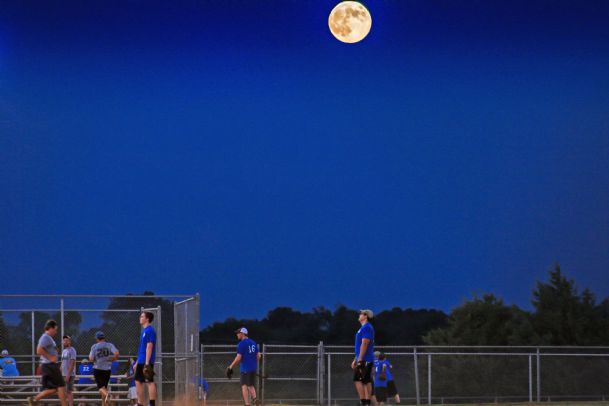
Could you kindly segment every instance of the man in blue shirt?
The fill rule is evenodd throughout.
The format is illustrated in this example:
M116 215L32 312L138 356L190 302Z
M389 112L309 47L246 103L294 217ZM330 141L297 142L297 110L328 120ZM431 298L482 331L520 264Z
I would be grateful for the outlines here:
M365 309L359 312L358 320L361 325L355 336L355 357L351 365L354 372L353 380L362 406L367 406L371 404L372 387L371 383L372 381L371 377L374 360L374 328L369 322L373 317L373 310Z
M93 384L93 379L87 376L93 376L93 364L87 359L83 359L79 367L78 373L79 377L78 382L80 384Z
M16 361L13 357L9 357L9 353L8 350L3 350L1 354L0 363L0 369L2 369L2 376L7 377L15 377L20 376L16 365Z
M383 353L380 353L378 357L374 362L374 395L379 405L381 405L387 401L387 390L389 374L389 368L388 361L386 361Z
M138 400L138 406L143 406L145 401L144 384L146 384L148 389L149 401L149 406L155 406L157 392L156 385L154 381L154 368L156 349L156 332L151 324L154 319L154 314L151 312L142 312L140 316L140 324L142 328L140 344L136 366L135 374L136 388Z
M258 361L261 357L256 343L252 339L248 338L248 330L244 327L242 327L235 332L239 341L237 348L237 355L227 369L226 374L230 380L233 373L233 367L240 363L240 368L241 376L240 381L242 390L242 394L245 406L250 406L249 398L250 396L256 406L260 405L260 401L256 398L256 391L254 386L255 382Z

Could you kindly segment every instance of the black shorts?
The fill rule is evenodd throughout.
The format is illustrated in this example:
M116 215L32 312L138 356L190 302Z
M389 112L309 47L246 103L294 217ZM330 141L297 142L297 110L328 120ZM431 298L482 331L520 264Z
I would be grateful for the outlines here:
M377 387L379 386L375 387L374 395L375 395L377 402L386 402L387 400L387 387Z
M144 365L145 364L137 364L135 373L134 377L135 381L142 383L153 383L154 381L154 375L150 380L146 380L143 373Z
M255 384L256 372L241 372L240 379L240 381L241 385L252 386L256 385Z
M55 389L65 386L65 382L61 373L59 364L51 363L43 363L42 366L42 376L41 381L43 388L48 389Z
M107 388L110 380L111 375L111 371L107 370L93 369L93 375L98 389L105 388Z
M387 396L390 397L394 397L399 394L394 380L391 380L387 382Z
M353 381L356 382L358 381L367 384L372 382L371 375L373 364L372 362L365 362L364 366L363 371L361 371L356 367L354 371Z

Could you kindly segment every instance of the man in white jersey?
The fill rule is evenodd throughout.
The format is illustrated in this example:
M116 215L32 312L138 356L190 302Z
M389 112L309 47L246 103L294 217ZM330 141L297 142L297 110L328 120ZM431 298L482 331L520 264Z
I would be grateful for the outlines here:
M118 359L119 353L116 347L112 343L106 342L104 333L99 330L96 334L97 343L92 346L88 359L94 363L93 375L102 399L102 406L106 406L109 399L108 384L110 380L112 362Z
M72 340L70 336L64 334L63 339L63 344L64 350L62 351L61 362L61 369L64 380L66 384L66 396L69 406L74 406L73 395L75 375L76 357L77 356L76 351L72 346Z
M65 391L65 385L58 362L58 353L57 346L53 338L56 334L58 328L56 320L48 320L45 325L45 332L40 338L37 347L37 353L40 357L42 376L41 383L44 390L34 397L27 397L28 406L38 405L40 400L57 393L62 406L67 406Z

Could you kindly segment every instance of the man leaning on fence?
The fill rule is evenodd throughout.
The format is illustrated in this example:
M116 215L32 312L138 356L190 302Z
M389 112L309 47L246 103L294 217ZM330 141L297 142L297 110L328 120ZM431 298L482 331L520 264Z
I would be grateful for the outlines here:
M65 383L58 363L58 351L57 346L53 338L57 333L58 326L55 320L48 320L44 326L45 331L39 339L36 352L40 356L42 377L41 382L44 390L34 397L28 397L27 401L29 406L37 404L42 399L57 393L62 406L67 406L65 391Z

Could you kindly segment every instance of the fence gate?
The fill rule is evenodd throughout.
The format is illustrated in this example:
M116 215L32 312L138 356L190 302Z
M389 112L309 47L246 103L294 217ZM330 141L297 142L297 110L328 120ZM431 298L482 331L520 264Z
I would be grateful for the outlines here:
M176 401L180 401L199 399L200 395L199 387L201 383L200 375L199 351L200 347L199 340L199 295L174 304L175 372L175 397Z

